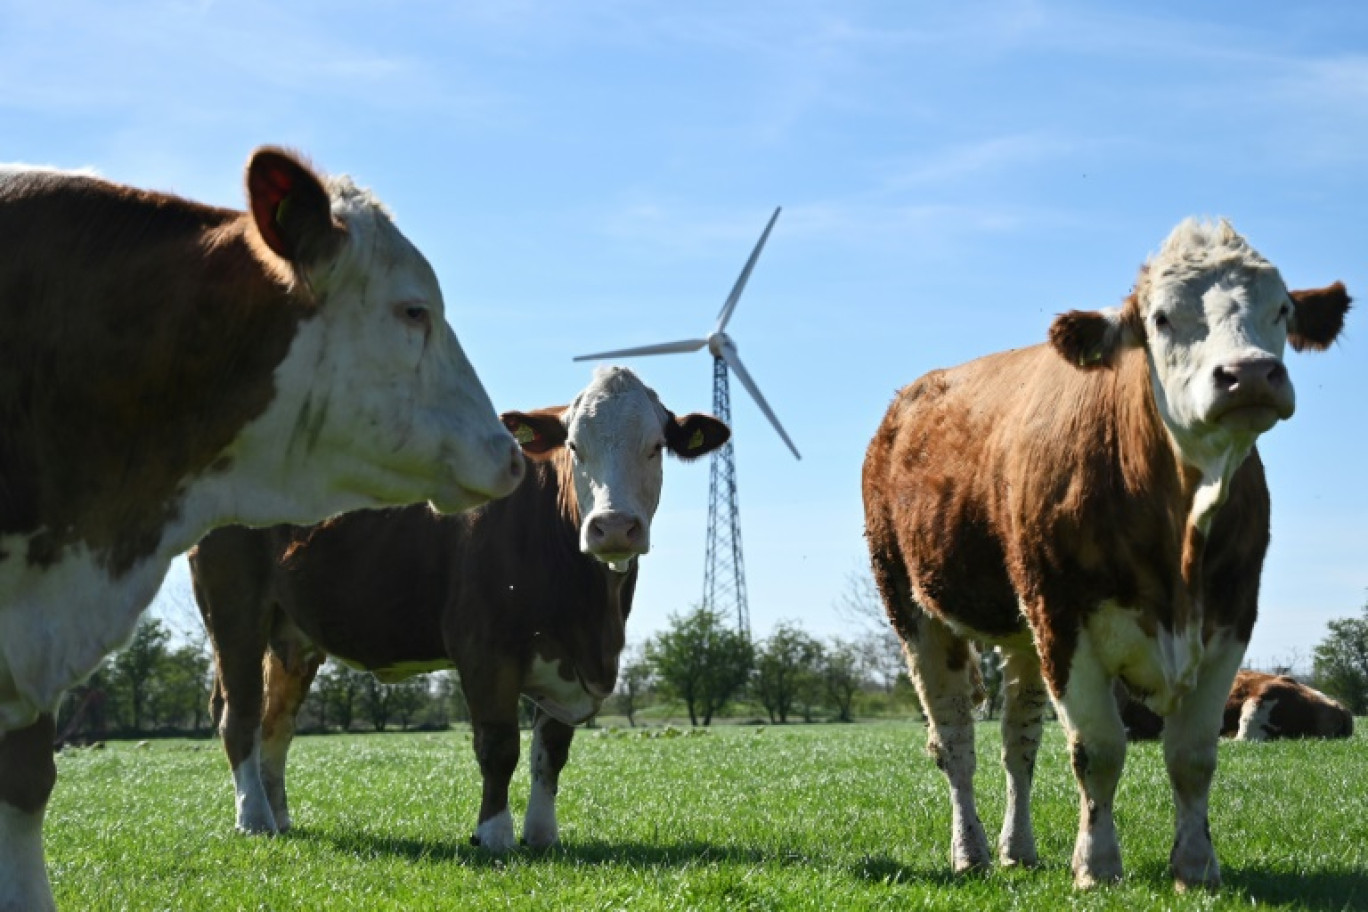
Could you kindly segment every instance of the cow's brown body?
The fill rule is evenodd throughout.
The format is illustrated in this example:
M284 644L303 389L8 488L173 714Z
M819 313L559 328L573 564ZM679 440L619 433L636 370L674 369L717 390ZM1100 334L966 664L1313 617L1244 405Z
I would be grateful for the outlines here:
M215 647L225 748L235 768L250 754L258 727L262 729L263 773L278 831L290 827L283 780L284 762L296 715L319 664L329 654L383 677L402 678L409 669L456 668L470 711L485 788L479 819L482 823L507 808L508 784L518 760L518 703L536 659L560 666L567 689L582 685L601 698L613 690L638 569L620 575L579 550L576 518L563 514L564 457L553 463L533 463L527 481L509 497L465 515L439 516L424 507L352 512L316 527L228 528L209 534L190 556L197 596ZM553 791L579 717L567 712L558 720L539 708L537 726L554 761L544 772ZM263 656L269 656L263 719Z
M215 707L239 792L238 829L249 832L277 832L291 826L284 785L285 762L296 715L319 664L328 653L390 681L425 669L456 668L469 707L484 788L475 840L498 852L514 844L507 789L519 756L518 707L521 694L538 704L531 762L533 785L522 838L531 845L546 846L558 840L553 801L574 731L613 690L638 573L636 554L646 547L653 502L622 523L582 505L573 478L579 456L566 447L560 408L509 419L536 456L527 480L513 495L466 514L440 517L423 508L355 512L311 528L222 529L205 538L190 555L196 594L214 644L219 678ZM576 427L602 420L633 394L666 419L662 445L689 459L725 442L726 426L702 415L676 419L627 370L600 375L608 392ZM639 454L635 432L611 438L626 455L622 465L649 459L658 477L661 452ZM610 527L631 532L633 543L615 542ZM616 510L630 503L629 491L617 490ZM260 734L259 784L254 780L258 730ZM264 715L262 658L266 657Z
M998 854L1007 865L1037 863L1028 800L1048 688L1066 727L1080 795L1080 822L1073 863L1077 884L1086 887L1122 874L1112 804L1125 753L1125 729L1111 692L1117 680L1167 718L1165 746L1178 814L1171 864L1180 887L1220 882L1206 814L1220 709L1255 623L1260 571L1269 536L1269 497L1254 439L1293 409L1292 390L1281 362L1281 346L1323 348L1335 337L1349 302L1342 287L1289 295L1276 272L1227 225L1176 228L1120 311L1065 313L1051 329L1051 344L998 353L924 376L898 393L868 449L863 472L866 529L876 583L904 647L928 717L930 749L949 780L953 808L952 861L957 870L988 865L991 855L973 800L973 705L981 691L971 639L992 642L1003 652L1006 694L1002 726L1009 799Z
M1275 675L1243 669L1236 678L1227 703L1221 733L1242 740L1256 741L1289 738L1346 738L1352 735L1354 722L1352 713L1341 704L1315 689L1300 683L1289 675Z
M42 813L54 783L52 714L61 695L128 637L173 559L211 528L233 522L316 521L343 509L427 500L457 510L509 491L523 476L522 460L445 322L437 277L374 197L345 178L322 179L290 152L261 148L247 168L248 211L228 210L79 174L0 165L0 759L0 910L51 908L41 846Z

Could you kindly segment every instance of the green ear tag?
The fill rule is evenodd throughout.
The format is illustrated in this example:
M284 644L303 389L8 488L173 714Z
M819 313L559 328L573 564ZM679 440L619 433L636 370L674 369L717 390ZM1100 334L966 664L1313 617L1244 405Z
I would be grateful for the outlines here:
M704 439L701 429L695 429L695 430L688 443L687 449L691 450L698 449L703 445Z
M1086 352L1081 355L1079 361L1079 367L1085 367L1102 362L1103 355L1099 349L1094 351Z
M292 201L292 197L288 195L281 199L276 208L275 213L275 221L277 225L282 225L288 214Z
M536 440L537 435L535 430L529 426L524 424L519 424L514 434L515 438L520 445L526 445Z

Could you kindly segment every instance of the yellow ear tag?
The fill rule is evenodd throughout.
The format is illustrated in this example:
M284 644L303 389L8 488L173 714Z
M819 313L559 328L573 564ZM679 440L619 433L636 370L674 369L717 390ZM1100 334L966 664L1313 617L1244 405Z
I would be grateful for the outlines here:
M514 434L515 438L520 445L525 445L532 442L536 439L537 435L535 430L529 426L524 424L519 424Z
M1103 353L1099 350L1086 352L1079 357L1079 367L1085 367L1099 363L1103 360Z
M691 450L700 448L703 445L704 439L701 429L695 429L695 430L689 441L687 448Z

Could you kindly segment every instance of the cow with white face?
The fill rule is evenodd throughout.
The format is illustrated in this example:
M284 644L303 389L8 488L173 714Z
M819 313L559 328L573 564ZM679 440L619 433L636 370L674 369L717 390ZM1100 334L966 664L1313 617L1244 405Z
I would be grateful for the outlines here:
M537 705L531 760L532 788L523 828L523 841L538 848L559 840L554 801L575 726L593 716L614 687L641 556L649 551L651 523L661 496L665 452L689 460L712 451L729 438L727 426L707 415L674 416L629 369L601 369L570 405L501 416L530 459L529 479L511 496L463 515L442 517L422 508L350 513L313 528L223 529L205 538L190 556L196 595L214 645L218 676L214 706L236 786L238 830L251 833L279 832L291 826L283 773L296 715L320 662L329 653L386 681L441 668L456 668L470 711L484 787L474 840L489 851L504 852L516 844L507 788L519 757L518 702L523 695Z
M247 211L231 210L116 184L89 174L0 165L0 763L0 911L51 908L41 837L42 818L55 780L53 716L60 696L128 638L172 560L212 528L234 523L314 522L346 509L430 501L441 510L461 510L509 493L522 479L525 465L444 318L442 293L432 269L374 196L344 177L323 178L292 152L266 147L253 153L246 169Z
M993 354L954 368L932 371L897 394L867 452L863 480L867 534L876 583L905 648L929 723L929 746L949 780L953 812L951 855L956 870L986 866L992 858L974 803L973 697L980 691L972 639L992 643L1003 653L1006 698L1002 719L1008 802L997 854L1005 865L1037 863L1028 799L1048 689L1066 729L1081 800L1073 861L1076 884L1087 887L1122 875L1112 805L1126 750L1126 731L1111 690L1115 680L1165 718L1164 747L1177 812L1170 866L1179 887L1219 884L1220 872L1208 827L1207 804L1223 707L1256 618L1260 569L1268 541L1269 497L1254 441L1294 409L1293 387L1282 361L1284 347L1324 349L1336 339L1350 303L1343 286L1289 293L1277 271L1227 224L1180 223L1142 270L1134 291L1118 311L1069 312L1055 319L1048 344Z

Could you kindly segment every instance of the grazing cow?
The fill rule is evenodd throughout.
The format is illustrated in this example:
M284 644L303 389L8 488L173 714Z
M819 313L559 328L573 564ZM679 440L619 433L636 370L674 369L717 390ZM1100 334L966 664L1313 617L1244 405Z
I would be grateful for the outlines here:
M531 459L530 477L513 496L460 516L439 517L422 508L350 513L313 528L222 529L206 537L190 555L196 595L214 646L218 678L214 702L237 793L237 829L251 834L284 831L291 825L284 784L285 765L297 713L319 664L329 653L386 681L441 668L457 668L471 716L484 793L473 842L499 853L515 845L507 789L519 756L518 703L523 694L537 704L531 759L532 788L523 829L524 842L542 848L558 841L554 798L576 724L591 718L614 687L637 576L637 558L650 548L650 524L661 495L663 449L690 460L725 443L728 427L712 417L694 414L677 419L629 369L600 370L570 406L502 416Z
M1052 324L1050 343L988 356L955 368L931 372L898 393L868 449L862 478L873 573L929 718L929 749L948 777L953 810L952 861L956 870L987 866L991 853L973 801L973 698L979 685L970 637L993 643L1003 652L1006 698L1001 724L1009 800L998 849L1003 864L1035 864L1037 856L1029 813L1029 793L1048 686L1065 728L1080 793L1080 824L1072 862L1076 884L1083 888L1123 873L1112 808L1127 743L1110 684L1118 677L1166 719L1163 745L1177 809L1171 867L1179 887L1219 884L1219 868L1207 829L1207 803L1222 708L1252 630L1270 503L1254 440L1294 410L1293 388L1282 362L1283 347L1325 349L1336 337L1350 302L1342 285L1290 295L1277 271L1225 222L1203 224L1188 220L1177 227L1142 271L1134 291L1118 311L1064 313Z
M443 301L434 272L373 197L344 177L323 180L292 154L269 148L254 152L245 173L250 209L244 213L117 185L90 175L0 165L0 662L0 909L41 909L53 906L43 862L41 822L55 780L53 715L60 696L127 638L173 559L218 524L314 522L343 509L430 500L441 510L464 509L510 492L522 478L524 462L443 318Z

